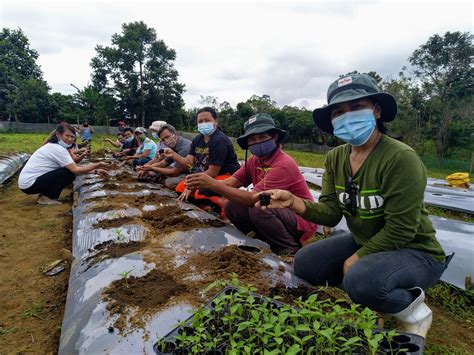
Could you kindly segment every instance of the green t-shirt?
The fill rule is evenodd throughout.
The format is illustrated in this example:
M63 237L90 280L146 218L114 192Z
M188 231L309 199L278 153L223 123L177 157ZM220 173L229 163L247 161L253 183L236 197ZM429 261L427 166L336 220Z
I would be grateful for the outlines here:
M445 260L445 253L436 238L434 229L423 201L427 178L425 167L413 149L403 143L384 135L353 177L353 182L358 188L357 207L355 216L348 212L344 204L345 184L351 174L349 158L350 144L337 147L328 153L325 163L325 173L323 177L322 191L318 203L305 201L307 209L303 217L312 222L331 227L337 225L344 214L355 241L361 248L356 252L360 258L373 253L408 248L425 252L441 263Z

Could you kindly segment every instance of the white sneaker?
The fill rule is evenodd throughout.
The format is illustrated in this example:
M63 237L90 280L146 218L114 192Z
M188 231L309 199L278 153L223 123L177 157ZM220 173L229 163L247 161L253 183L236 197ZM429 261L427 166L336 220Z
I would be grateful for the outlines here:
M419 292L419 296L405 309L397 313L392 315L400 321L402 322L402 327L401 331L414 334L419 335L425 338L430 327L432 322L432 312L430 308L424 303L425 295L423 289L416 287L408 290L416 290Z

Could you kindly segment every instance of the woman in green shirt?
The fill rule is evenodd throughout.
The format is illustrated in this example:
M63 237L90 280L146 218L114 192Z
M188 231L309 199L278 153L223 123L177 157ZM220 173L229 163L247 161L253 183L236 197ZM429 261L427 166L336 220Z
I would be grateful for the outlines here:
M447 266L445 254L435 236L435 232L423 202L426 183L426 169L412 148L387 136L383 122L393 121L397 112L396 101L392 96L379 90L374 79L365 74L352 74L332 82L328 90L328 105L313 111L314 121L320 129L349 143L331 150L327 155L321 195L317 203L303 200L284 190L270 190L272 200L268 208L290 208L309 221L331 227L337 225L344 215L351 233L331 237L304 247L296 254L294 264L295 273L312 284L325 285L342 285L352 300L380 312L392 314L404 324L405 331L425 336L431 323L432 312L424 302L424 290L436 283Z

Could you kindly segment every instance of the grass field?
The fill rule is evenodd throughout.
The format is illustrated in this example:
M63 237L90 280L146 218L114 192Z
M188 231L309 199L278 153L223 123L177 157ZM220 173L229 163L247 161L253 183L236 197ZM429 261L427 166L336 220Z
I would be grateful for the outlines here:
M35 133L0 133L0 154L19 152L33 153L38 147L40 147L47 135ZM287 149L286 152L293 157L299 166L313 167L318 168L323 168L324 164L325 154L299 151ZM116 149L109 144L103 142L103 138L110 138L115 139L116 136L96 134L93 139L92 145L92 149L96 150L104 148ZM429 170L428 175L429 177L445 179L447 171ZM245 152L236 145L236 151L239 159L245 159Z

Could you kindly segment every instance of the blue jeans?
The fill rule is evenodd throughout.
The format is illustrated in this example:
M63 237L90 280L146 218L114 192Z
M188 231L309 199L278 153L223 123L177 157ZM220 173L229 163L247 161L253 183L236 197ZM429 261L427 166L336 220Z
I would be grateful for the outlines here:
M146 157L147 158L143 158L135 159L133 162L134 167L139 166L141 166L147 163L152 160L150 158Z
M295 274L314 285L323 285L338 286L342 281L345 290L354 302L383 313L397 313L404 309L413 302L416 296L409 289L415 287L428 288L437 282L448 265L443 262L439 262L424 252L412 249L402 249L371 254L354 263L344 276L343 271L343 262L359 249L350 233L339 236L335 236L313 243L299 250L295 256L294 265Z

